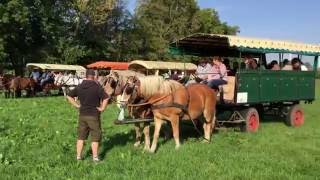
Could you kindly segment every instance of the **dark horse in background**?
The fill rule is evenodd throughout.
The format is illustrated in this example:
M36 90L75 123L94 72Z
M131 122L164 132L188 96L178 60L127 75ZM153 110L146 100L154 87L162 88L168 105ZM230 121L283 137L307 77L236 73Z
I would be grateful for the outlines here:
M47 82L41 87L40 86L34 79L27 77L19 77L21 76L15 77L10 74L6 74L4 75L0 75L0 90L4 90L5 98L21 97L21 94L24 89L26 91L26 95L27 97L36 95L36 92L40 92L42 91L45 95L49 95L50 94L50 90L55 89L53 90L58 90L61 88L57 86L56 86L52 80Z
M11 93L10 89L11 83L14 78L14 75L10 74L3 74L5 75L0 75L0 90L3 90L5 95L5 98L7 98L11 97Z
M12 79L9 88L9 93L14 95L11 97L21 97L21 93L23 89L24 90L27 92L27 97L36 95L35 94L35 92L36 82L31 78L23 77L19 77L19 76Z

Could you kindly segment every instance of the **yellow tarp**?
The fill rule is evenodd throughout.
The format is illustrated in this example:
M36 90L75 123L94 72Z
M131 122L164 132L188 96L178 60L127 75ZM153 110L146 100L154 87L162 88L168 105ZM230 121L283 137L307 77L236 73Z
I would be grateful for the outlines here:
M135 60L129 63L129 69L134 70L144 68L148 70L167 70L165 69L172 70L196 70L197 66L195 64L189 63L170 62L156 61L149 61Z
M52 70L66 70L81 71L85 71L87 70L83 67L78 65L71 65L55 64L49 64L33 63L29 63L25 66L30 69L39 68L45 70L43 69Z

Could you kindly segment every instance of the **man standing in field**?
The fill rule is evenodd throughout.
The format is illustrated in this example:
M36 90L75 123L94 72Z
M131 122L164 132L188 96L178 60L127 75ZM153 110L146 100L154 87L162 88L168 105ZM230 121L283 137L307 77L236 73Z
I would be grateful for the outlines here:
M99 143L101 139L101 124L100 115L105 109L107 105L108 99L108 95L104 91L102 87L95 80L95 74L94 70L89 69L86 73L86 79L78 86L68 94L67 98L70 103L75 107L79 109L78 133L77 148L76 146L77 154L77 160L81 160L83 156L81 156L84 144L84 142L88 137L90 132L92 144L91 144L93 159L96 162L100 161L98 155ZM80 104L77 103L75 98L78 97L80 101Z

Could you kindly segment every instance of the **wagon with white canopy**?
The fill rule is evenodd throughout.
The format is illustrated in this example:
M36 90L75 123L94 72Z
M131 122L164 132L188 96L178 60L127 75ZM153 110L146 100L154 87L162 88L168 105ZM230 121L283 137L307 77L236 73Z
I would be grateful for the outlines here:
M43 70L60 71L75 71L77 76L81 78L85 77L86 68L82 67L84 66L77 65L73 65L57 64L51 64L33 63L29 63L25 66L27 67L29 71L36 68Z
M285 121L288 125L296 127L304 124L304 112L300 104L301 102L310 103L315 100L315 81L316 71L318 64L318 58L320 54L320 46L318 45L276 40L253 38L226 35L210 34L194 34L183 38L171 44L171 53L182 55L192 55L202 57L218 56L228 59L232 62L241 63L236 70L234 74L228 77L228 84L221 87L220 101L218 105L218 111L225 115L227 111L231 112L227 118L217 119L220 124L241 123L244 130L254 132L258 130L260 118L264 115L273 112L281 117L285 117ZM285 63L293 59L300 61L300 70L284 70ZM249 56L256 63L255 69L248 69L244 61ZM271 61L279 65L277 70L268 68L266 65ZM302 68L301 60L306 67ZM230 67L231 71L235 67Z

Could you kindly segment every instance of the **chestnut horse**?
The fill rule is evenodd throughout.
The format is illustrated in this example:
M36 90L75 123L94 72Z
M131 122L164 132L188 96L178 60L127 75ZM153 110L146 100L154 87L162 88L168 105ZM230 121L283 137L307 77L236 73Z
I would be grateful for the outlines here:
M10 88L11 82L14 77L14 75L8 74L3 74L5 75L0 75L0 89L4 90L5 98L10 98L11 94Z
M106 75L106 80L104 85L104 89L105 91L111 98L116 99L117 105L119 105L120 98L122 94L123 90L127 84L133 84L136 80L136 76L143 76L145 75L139 73L128 71L112 71L107 77ZM149 133L150 127L150 123L146 122L146 123L134 123L136 136L134 146L136 147L140 145L141 143L142 135L142 131L144 134L144 138L145 150L149 149L150 145L150 137ZM133 108L129 108L129 113L132 118L150 118L152 117L152 113L150 108L146 107L135 107ZM144 99L140 99L136 98L134 103L139 103Z
M30 95L34 96L35 94L35 93L34 89L36 85L35 81L31 78L21 77L16 77L11 80L10 88L9 86L10 91L14 93L14 97L19 97L21 96L21 92L22 90L26 90L27 92L27 96L31 96Z
M154 117L155 128L153 140L150 152L154 153L156 151L159 134L161 127L165 120L169 121L171 124L177 150L180 146L179 129L179 123L180 119L185 120L196 120L202 115L205 117L205 122L203 126L205 139L209 142L215 124L216 92L203 84L193 84L186 87L176 81L170 80L165 80L160 76L147 76L145 77L140 77L136 83L129 85L127 85L123 91L122 100L128 103L134 102L136 98L144 98L151 106Z

